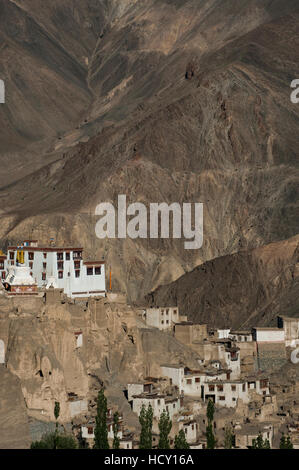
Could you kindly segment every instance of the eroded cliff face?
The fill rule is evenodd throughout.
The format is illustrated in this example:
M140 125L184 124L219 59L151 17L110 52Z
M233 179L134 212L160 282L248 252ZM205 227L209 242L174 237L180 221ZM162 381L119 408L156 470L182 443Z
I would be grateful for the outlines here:
M90 408L80 416L91 416L95 411L95 402L99 388L104 384L109 404L123 413L126 425L133 429L138 428L138 419L132 412L123 392L128 382L137 381L148 375L160 374L159 364L166 361L176 363L179 359L187 362L194 367L197 363L195 354L172 337L153 329L146 329L143 324L137 324L137 311L125 303L111 302L107 299L83 301L76 303L70 302L57 291L46 292L46 298L7 298L3 293L0 297L0 337L5 343L5 365L1 365L1 386L4 405L9 396L8 387L12 387L12 399L17 401L16 414L20 413L18 421L10 410L14 407L13 402L6 404L9 423L8 437L1 442L1 446L28 446L32 435L29 431L28 418L32 424L41 421L47 423L54 421L53 413L55 401L59 401L61 408L59 422L68 427L74 418L71 414L69 397L75 395L77 400L86 400ZM11 441L12 429L19 421L25 430L23 440L17 435L15 440ZM76 345L76 332L83 332L83 344L81 348Z

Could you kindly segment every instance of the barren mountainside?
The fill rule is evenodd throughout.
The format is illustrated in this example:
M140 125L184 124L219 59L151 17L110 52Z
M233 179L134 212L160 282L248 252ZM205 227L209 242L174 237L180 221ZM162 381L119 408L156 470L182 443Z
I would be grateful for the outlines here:
M242 251L239 257L250 262L252 249L277 241L285 240L298 234L298 164L297 133L299 108L290 101L290 83L297 75L299 6L296 0L238 0L144 0L134 1L74 0L43 2L39 0L0 0L0 75L6 86L6 104L0 107L1 171L0 178L1 226L1 246L31 236L45 243L53 236L57 244L78 244L84 246L90 257L104 257L112 268L113 288L127 291L131 300L140 299L160 285L169 283L207 261ZM100 240L95 237L95 206L101 202L117 202L118 194L127 194L129 202L204 202L204 244L200 250L184 250L183 240Z

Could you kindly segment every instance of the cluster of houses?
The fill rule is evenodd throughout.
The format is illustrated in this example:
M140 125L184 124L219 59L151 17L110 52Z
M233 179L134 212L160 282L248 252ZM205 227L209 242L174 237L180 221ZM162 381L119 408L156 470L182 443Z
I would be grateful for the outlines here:
M146 377L142 382L127 383L126 397L134 414L138 416L143 406L153 408L153 448L158 445L158 422L162 412L167 411L172 422L170 442L173 447L175 435L182 429L191 448L205 448L206 409L208 401L212 400L216 408L215 430L223 431L227 422L233 427L235 448L247 448L252 446L252 441L260 434L272 444L280 419L276 396L270 386L267 364L282 358L288 348L295 349L299 344L299 319L279 315L277 327L256 327L249 330L232 330L228 328L208 330L207 325L192 323L186 316L181 315L177 306L143 308L139 313L140 319L145 328L155 328L173 336L196 353L198 365L190 367L185 363L161 364L159 377ZM39 246L37 240L26 240L18 246L8 246L7 255L0 251L0 275L6 296L39 296L46 290L54 295L57 288L70 298L106 296L105 261L83 261L83 248L78 247L58 248L51 242L49 246ZM123 415L119 415L119 436L121 449L138 448L138 437L124 427ZM71 418L84 414L88 417L88 402L83 398L71 396L69 400ZM81 435L92 445L94 438L95 420L87 417L85 424L80 424ZM113 440L113 413L111 408L107 416L108 440ZM83 346L82 330L74 332L77 349ZM295 421L290 430L297 438L299 449L299 423ZM4 346L0 340L0 363L4 363ZM267 369L268 375L261 371Z
M160 377L146 379L139 383L129 383L127 389L127 398L135 414L139 415L143 405L147 408L150 403L153 410L154 422L153 447L157 444L158 421L163 411L167 411L172 422L170 440L173 444L175 435L182 428L191 448L205 448L205 415L208 401L212 400L218 410L228 411L222 430L228 421L233 428L234 444L236 448L249 448L260 433L272 446L275 433L281 424L276 395L270 391L269 373L261 372L259 365L259 356L265 344L271 358L271 351L278 346L284 350L288 347L296 347L299 343L299 319L280 316L278 318L278 327L257 327L250 330L235 331L228 329L207 330L207 325L195 324L187 320L186 316L180 316L178 307L146 308L139 313L146 326L151 328L155 327L174 336L183 343L191 347L198 355L198 368L190 368L185 364L160 364ZM216 417L214 426L220 425Z

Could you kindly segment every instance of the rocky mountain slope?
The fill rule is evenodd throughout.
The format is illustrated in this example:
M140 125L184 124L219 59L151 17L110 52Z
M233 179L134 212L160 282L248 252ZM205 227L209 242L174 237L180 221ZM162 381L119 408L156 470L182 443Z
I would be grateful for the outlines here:
M190 320L201 323L206 323L211 327L231 327L239 329L249 328L253 326L277 326L277 315L298 316L299 306L299 237L297 236L286 241L274 243L255 249L221 257L205 263L186 274L171 284L162 286L147 296L146 300L150 306L169 305L178 305L181 313L187 315Z
M131 300L139 299L160 285L172 282L205 261L292 237L298 233L298 165L297 132L299 107L290 102L290 83L297 75L299 6L296 0L243 0L154 0L124 1L100 0L50 2L42 9L40 0L0 0L0 23L1 45L0 75L6 82L7 102L0 107L1 150L0 229L1 245L33 236L46 244L51 236L60 244L76 243L85 246L90 257L104 257L113 268L113 288L127 291ZM181 240L98 240L94 231L97 218L94 214L96 205L108 201L116 203L118 194L128 194L128 202L204 202L204 244L200 250L185 250ZM186 70L191 72L186 80Z

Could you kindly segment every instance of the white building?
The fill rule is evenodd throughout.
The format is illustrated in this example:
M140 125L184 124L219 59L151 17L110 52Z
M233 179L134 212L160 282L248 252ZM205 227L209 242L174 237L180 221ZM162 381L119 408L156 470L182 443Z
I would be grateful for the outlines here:
M243 330L241 331L231 331L229 335L229 338L236 342L252 342L253 340L252 336L252 332Z
M177 386L179 390L180 394L184 389L184 385L183 381L184 377L184 366L178 365L171 365L165 364L160 366L161 368L162 375L169 378L171 384Z
M181 320L179 315L179 311L178 307L165 307L161 308L147 308L143 314L143 318L148 326L155 327L161 330L171 330L175 323L179 323Z
M12 246L8 247L8 253L5 265L7 271L11 268L17 265L17 252L21 250L24 254L24 265L30 269L30 273L39 287L48 287L52 284L53 286L64 290L65 294L72 298L78 297L105 296L106 292L105 271L105 261L83 261L83 248L76 247L60 248L51 246L45 247L39 247L37 241L28 241L24 242L22 247Z
M245 380L231 380L221 381L217 380L206 382L204 385L204 400L207 401L210 399L218 405L230 408L236 407L238 400L242 400L242 402L246 404L251 401L251 392L254 392L260 395L269 395L269 380L265 378L258 379L253 377Z
M133 410L139 417L143 404L147 410L149 405L151 405L153 412L153 418L159 419L163 411L168 411L171 420L173 416L179 412L180 408L180 398L169 397L163 394L154 393L152 394L145 394L135 395L132 397L133 401Z
M253 340L259 343L283 343L285 340L285 332L284 330L280 328L268 327L254 327L256 328L252 328L252 332Z

